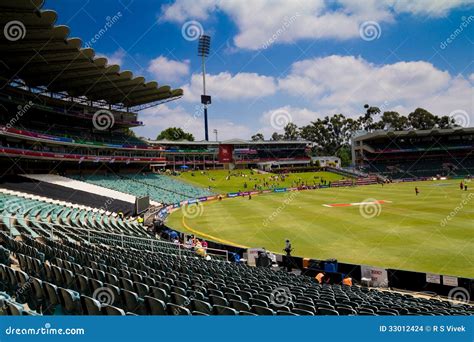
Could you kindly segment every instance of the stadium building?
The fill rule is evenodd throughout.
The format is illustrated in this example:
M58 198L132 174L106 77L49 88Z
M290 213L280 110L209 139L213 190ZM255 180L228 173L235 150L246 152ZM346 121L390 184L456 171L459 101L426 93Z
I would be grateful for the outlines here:
M178 169L182 167L201 168L209 168L213 169L220 168L230 169L239 168L258 168L264 170L269 170L277 168L296 167L310 166L311 159L309 156L310 142L306 141L249 141L234 139L230 140L216 142L206 141L148 141L151 145L163 149L166 162L161 164L156 164L157 167L163 166L174 169Z
M161 220L163 211L180 211L188 218L202 214L202 202L249 201L252 195L271 196L286 192L331 190L328 183L317 184L306 186L301 178L284 187L277 186L289 176L254 172L248 175L224 171L227 179L240 177L245 181L263 174L270 185L264 189L250 188L246 192L218 193L165 175L146 172L152 167L240 168L255 167L267 170L309 166L307 141L266 141L178 142L162 141L148 143L133 136L129 129L142 125L137 115L138 110L180 98L184 92L132 74L108 63L107 58L96 58L94 49L82 47L80 38L69 38L69 27L56 24L57 13L42 8L43 0L2 0L0 4L0 23L2 27L13 21L21 22L25 31L21 38L13 40L4 35L0 36L0 156L2 177L0 183L0 315L7 315L381 315L469 315L474 311L467 301L451 306L448 301L415 296L399 291L389 291L388 286L410 291L429 290L445 295L456 285L472 294L473 279L340 263L334 260L312 260L302 257L275 255L275 267L257 267L238 261L244 255L265 266L270 258L265 251L240 246L207 234L186 234L168 229ZM448 163L450 172L458 174L472 169L472 129L449 131L372 134L354 141L355 163L361 167L384 173L394 170L402 175L415 173L404 160L420 158L436 172ZM377 206L389 201L319 204L310 203L307 207L318 212L361 205ZM285 205L276 208L273 200L271 219L293 201L290 197ZM283 303L274 301L281 289L285 291ZM291 259L299 272L287 272ZM435 150L431 145L435 143L452 148ZM394 138L397 143L395 152L387 142ZM415 171L429 173L428 166ZM338 196L333 196L324 201L338 201ZM358 285L346 282L349 275ZM326 272L319 282L315 275ZM204 171L198 175L211 178ZM356 186L351 179L346 186ZM269 221L268 233L274 221Z
M361 171L379 174L393 179L404 178L414 178L444 176L461 177L474 174L474 128L441 129L400 131L378 131L357 136L352 139L352 156L354 165Z

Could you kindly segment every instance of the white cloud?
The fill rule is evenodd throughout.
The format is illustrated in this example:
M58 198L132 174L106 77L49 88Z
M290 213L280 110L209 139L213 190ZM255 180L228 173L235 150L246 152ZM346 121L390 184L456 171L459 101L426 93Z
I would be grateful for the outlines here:
M415 1L401 0L385 0L385 2L393 8L396 12L401 13L405 12L418 15L427 14L434 17L446 15L451 9L466 5L472 4L472 0L419 0Z
M325 116L324 114L304 108L293 107L288 105L265 111L260 118L261 129L257 130L265 135L265 139L270 139L271 135L275 132L282 134L284 126L288 123L291 122L300 127L308 124L312 121Z
M257 98L274 94L277 89L276 81L273 77L260 75L255 73L238 73L233 75L228 72L222 72L215 75L206 75L206 93L210 94L215 100L236 100ZM198 102L202 93L202 74L193 74L190 83L182 86L184 93L183 100L191 102Z
M400 0L342 0L331 2L320 0L291 1L285 0L254 0L250 6L247 1L235 0L195 0L191 2L186 0L177 0L171 5L163 7L160 19L181 23L187 20L196 20L205 21L210 17L212 12L219 10L225 13L234 21L238 28L238 33L234 38L234 43L237 47L254 50L263 48L270 39L275 38L275 43L284 43L293 42L303 39L350 39L359 37L359 26L366 21L375 21L381 24L383 32L383 24L393 22L399 13L408 13L413 15L440 16L447 14L451 9L471 4L471 0L420 0L416 1Z
M196 106L189 111L180 105L175 106L164 104L159 106L146 109L139 113L139 119L144 122L145 126L134 129L138 135L147 137L153 139L163 130L169 127L180 127L185 131L193 134L196 140L204 140L204 122L202 111L200 106ZM221 119L209 118L209 136L210 140L216 139L213 132L214 128L218 130L218 136L219 140L238 138L248 139L251 134L251 130L246 126L241 124L237 124L229 120L220 118Z
M401 62L383 65L375 65L359 57L334 55L327 57L304 60L294 63L288 76L278 81L280 89L299 99L305 99L317 106L319 111L323 111L329 114L342 112L347 115L359 114L363 111L362 106L366 103L377 106L383 106L385 110L396 108L405 108L408 112L418 107L423 107L437 115L446 115L457 108L473 113L472 87L468 80L460 76L454 77L446 71L439 70L430 63L422 61L408 62Z
M96 56L97 58L102 57L103 57L107 58L108 61L108 65L117 65L122 66L126 53L123 49L119 49L110 55L102 54L98 53Z
M175 82L179 80L183 77L189 75L190 65L190 60L185 60L182 62L174 60L169 59L164 56L160 56L150 61L147 71L151 73L159 82Z

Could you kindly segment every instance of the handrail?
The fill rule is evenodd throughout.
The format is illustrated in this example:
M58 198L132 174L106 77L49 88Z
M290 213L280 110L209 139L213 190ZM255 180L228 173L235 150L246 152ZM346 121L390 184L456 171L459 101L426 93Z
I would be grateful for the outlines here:
M115 242L114 245L118 245L122 247L131 247L136 248L137 245L150 251L154 252L157 247L165 247L178 250L178 255L181 255L183 251L192 251L184 245L149 237L149 238L130 235L113 233L105 231L75 227L68 225L42 221L24 217L25 222L33 222L37 223L42 227L49 224L49 238L56 239L62 238L61 235L65 235L73 240L77 241L77 237L91 243L100 243ZM11 222L19 219L15 216L9 215L3 215L0 211L0 225L3 225L10 230L10 235L12 235L11 227L15 228L20 232L25 230L24 226L20 224ZM216 258L223 259L229 261L229 253L227 250L203 247L207 254ZM6 218L10 222L9 225L4 224ZM32 226L28 226L30 229L34 230ZM71 233L78 236L71 236ZM42 229L46 232L47 228ZM71 231L65 231L65 229Z

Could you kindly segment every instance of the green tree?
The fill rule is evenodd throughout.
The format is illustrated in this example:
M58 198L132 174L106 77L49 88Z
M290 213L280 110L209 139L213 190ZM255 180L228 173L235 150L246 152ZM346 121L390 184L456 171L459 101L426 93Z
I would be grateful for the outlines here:
M437 123L439 119L434 115L426 110L422 108L416 108L413 112L408 115L408 121L411 128L415 129L424 130L431 129L435 128Z
M254 134L251 138L252 141L263 141L264 139L264 135L261 133L258 133Z
M284 136L283 135L276 132L274 132L271 137L271 140L275 141L279 141L284 139Z
M398 112L392 111L387 111L383 113L383 114L380 121L382 123L382 127L379 129L392 129L397 131L407 129L408 127L408 118L399 114Z
M284 139L287 140L298 140L299 136L300 138L299 130L297 125L291 122L284 127Z
M180 128L175 127L171 127L159 132L161 133L157 136L157 140L167 140L176 141L180 140L195 141L194 136L190 133L185 132Z

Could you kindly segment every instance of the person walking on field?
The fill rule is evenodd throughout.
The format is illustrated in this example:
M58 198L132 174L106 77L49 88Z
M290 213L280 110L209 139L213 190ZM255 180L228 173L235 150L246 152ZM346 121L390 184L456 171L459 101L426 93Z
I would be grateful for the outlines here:
M415 187L415 193L417 197L419 193L419 191L418 187Z

